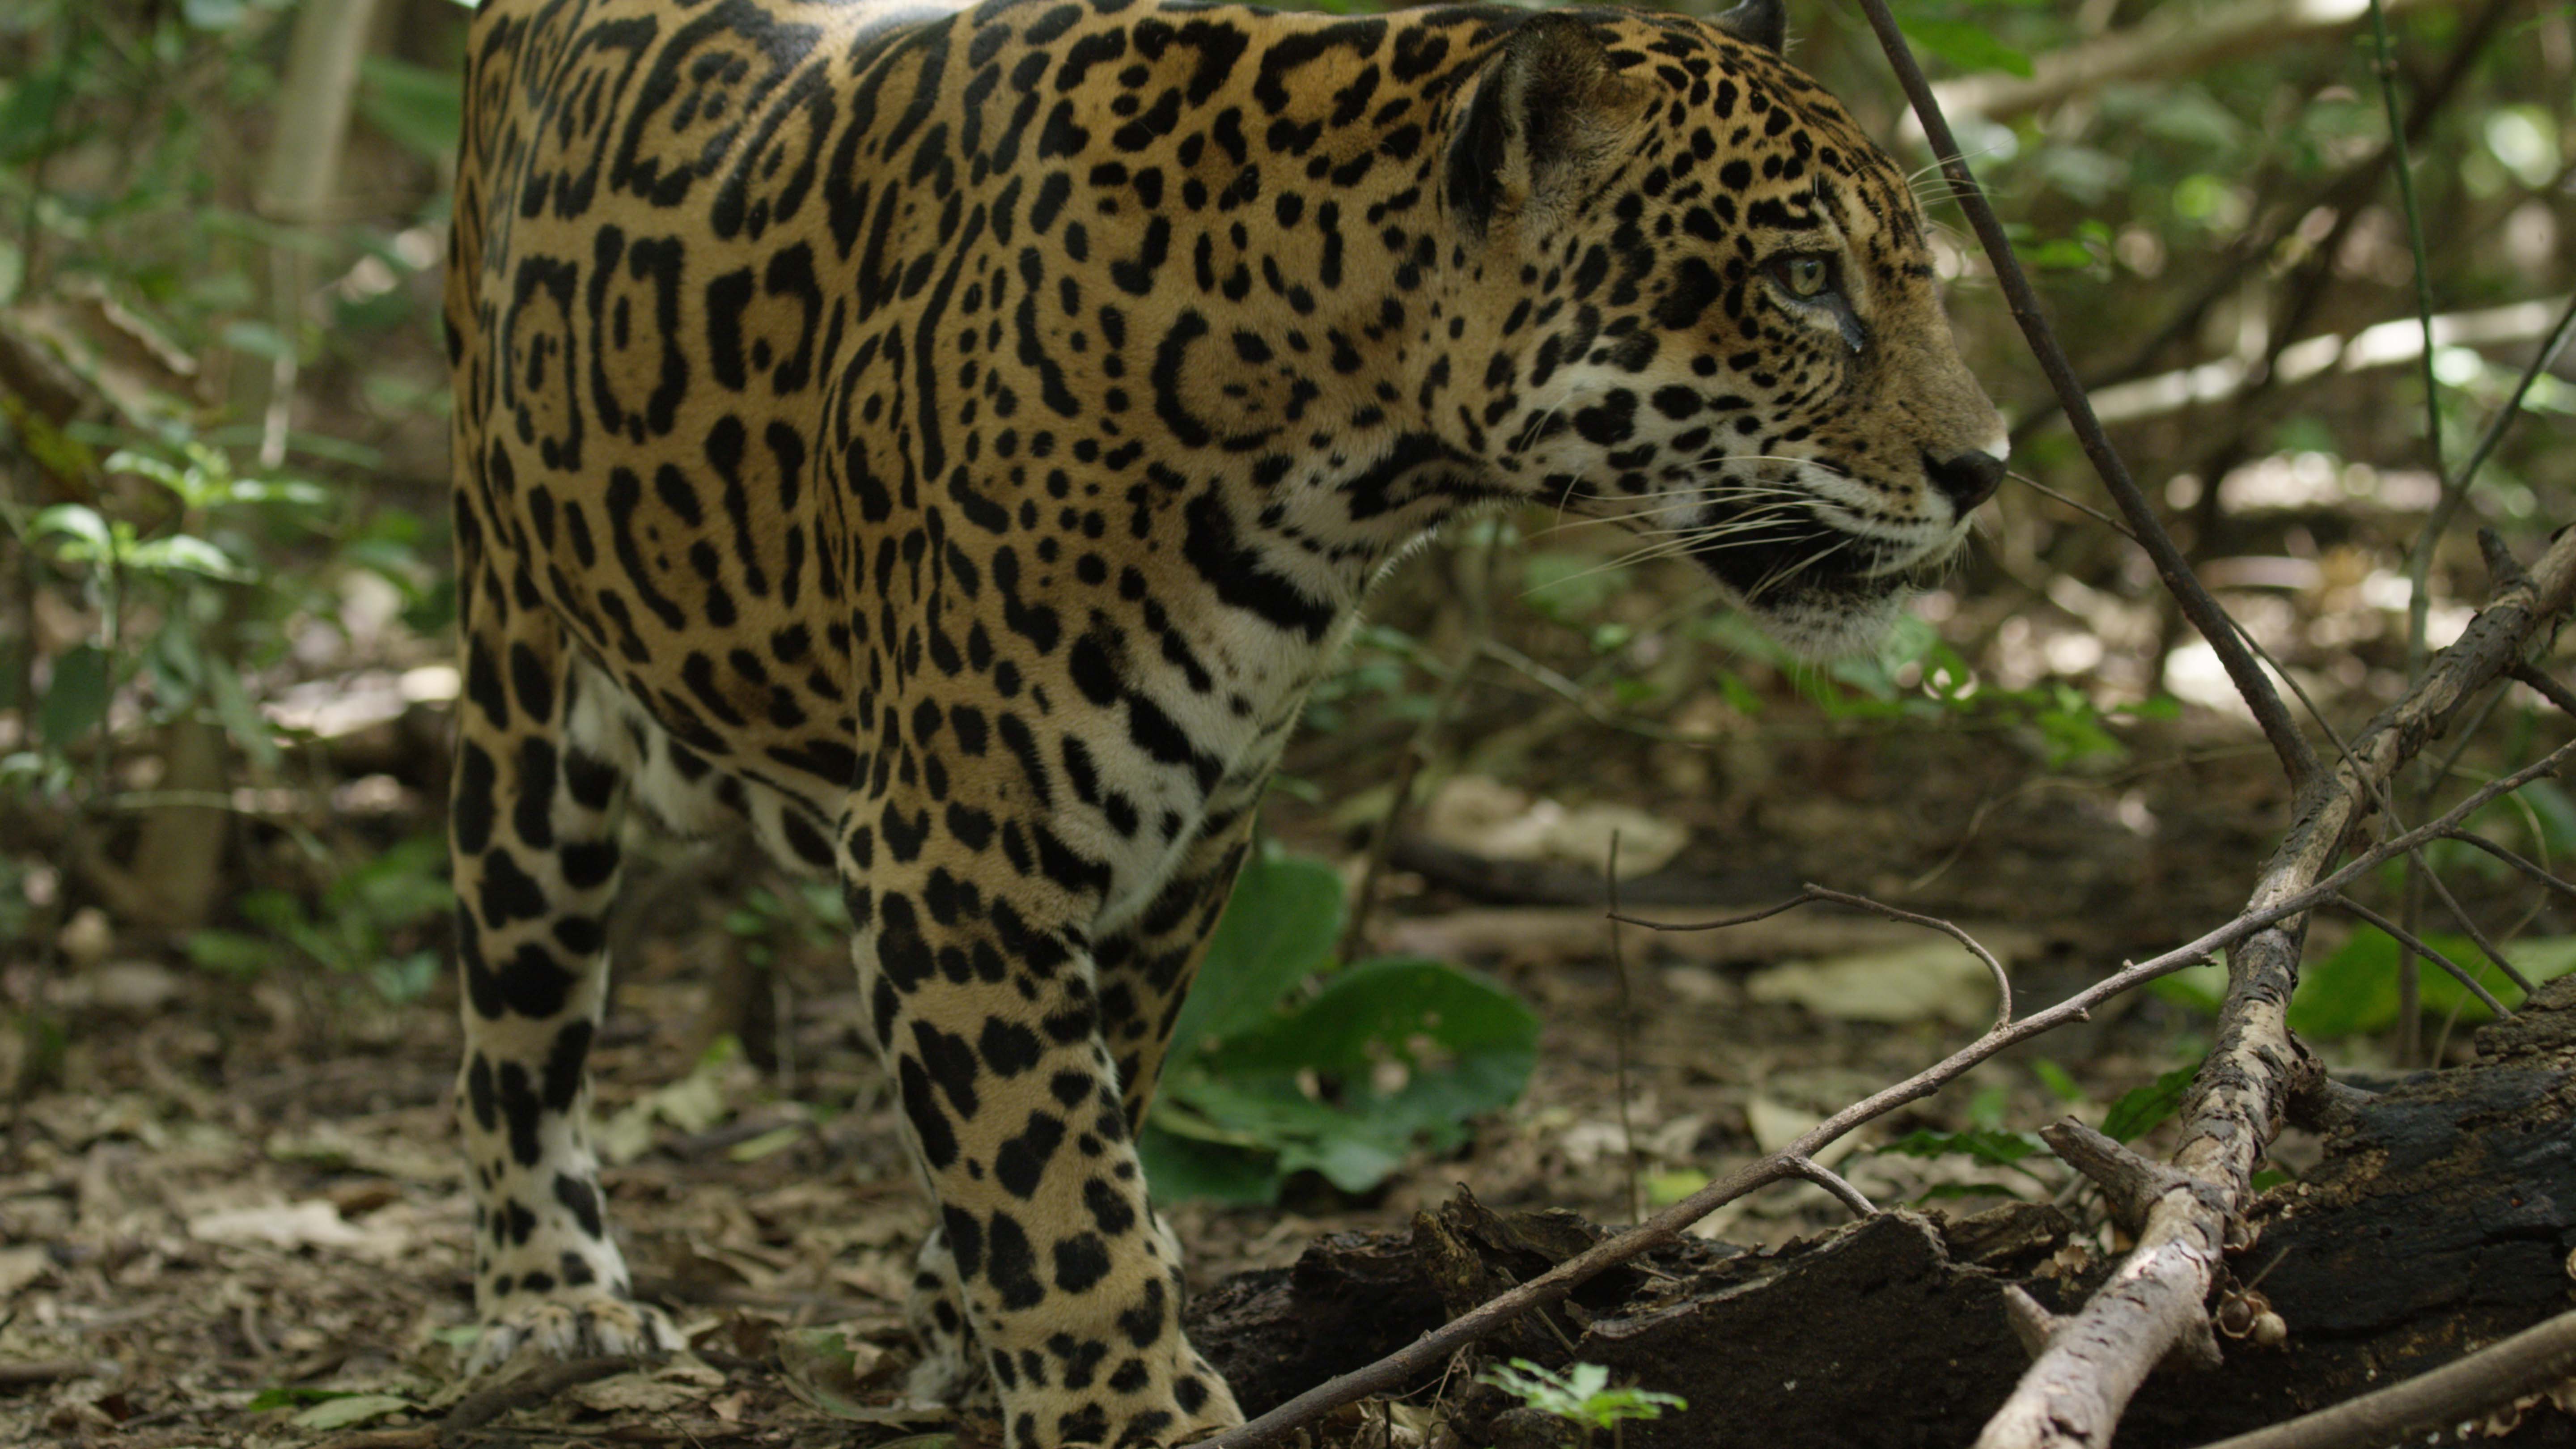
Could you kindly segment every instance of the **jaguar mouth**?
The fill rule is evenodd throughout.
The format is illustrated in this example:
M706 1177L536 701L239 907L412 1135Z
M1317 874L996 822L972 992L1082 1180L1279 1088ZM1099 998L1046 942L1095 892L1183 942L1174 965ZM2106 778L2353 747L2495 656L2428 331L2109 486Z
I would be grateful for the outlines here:
M1957 547L1958 535L1926 542L1897 542L1836 527L1805 508L1723 518L1702 528L1703 540L1690 549L1691 556L1775 637L1804 655L1821 658L1867 651L1884 635L1905 599L1937 583Z

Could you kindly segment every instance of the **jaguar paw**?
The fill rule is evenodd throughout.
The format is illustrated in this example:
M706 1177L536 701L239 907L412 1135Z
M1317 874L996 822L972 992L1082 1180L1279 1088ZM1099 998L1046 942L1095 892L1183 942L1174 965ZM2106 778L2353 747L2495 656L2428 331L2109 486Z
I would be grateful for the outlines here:
M479 1338L467 1360L468 1374L486 1373L524 1354L560 1359L591 1357L658 1358L684 1347L682 1337L663 1309L600 1292L506 1303L484 1317Z

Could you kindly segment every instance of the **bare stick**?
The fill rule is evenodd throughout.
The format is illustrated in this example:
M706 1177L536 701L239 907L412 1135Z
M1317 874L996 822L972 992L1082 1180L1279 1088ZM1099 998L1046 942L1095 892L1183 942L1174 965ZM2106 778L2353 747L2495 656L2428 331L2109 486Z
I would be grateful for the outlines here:
M1789 1164L1795 1174L1823 1188L1842 1202L1856 1214L1865 1218L1875 1216L1878 1210L1856 1187L1829 1168L1811 1158L1800 1156Z
M1962 151L1884 0L1859 0L1909 98L1954 195L1984 247L2009 306L2097 473L2184 614L2211 646L2280 759L2294 786L2304 788L2319 774L2319 763L2267 676L2239 640L2225 612L2201 584L2103 430L2068 359L2046 321L2040 300L2015 258L2003 227L1963 160Z
M2039 1134L2061 1160L2100 1187L2116 1221L2131 1234L2140 1230L2156 1200L2166 1191L2191 1188L2191 1180L2172 1168L2148 1160L2112 1138L2070 1117L2041 1128Z
M1634 1021L1629 973L1620 933L1621 916L1618 883L1619 832L1615 828L1610 837L1605 873L1610 951L1618 986L1618 1019L1614 1033L1616 1087L1631 1221L1642 1221L1646 1216L1631 1108L1631 1079L1629 1057L1629 1037Z
M2011 1047L2089 1015L2095 1008L2147 982L2193 965L2317 904L2366 872L2452 830L2495 799L2576 760L2575 741L2526 766L2489 783L2428 824L2379 844L2308 890L2295 892L2146 961L2134 963L2050 1007L1990 1031L1940 1062L1829 1117L1785 1147L1730 1172L1641 1225L1609 1239L1479 1306L1378 1361L1333 1379L1205 1443L1201 1449L1252 1449L1277 1442L1334 1409L1372 1394L1397 1391L1432 1373L1460 1350L1512 1323L1523 1313L1550 1306L1599 1273L1678 1239L1689 1226L1725 1204L1771 1183L1799 1175L1796 1165L1866 1122L1933 1094L1971 1068ZM1718 925L1764 919L1818 898L1805 895Z
M2470 1419L2523 1396L2544 1391L2576 1372L2576 1313L2565 1313L2425 1374L2299 1418L2207 1445L2203 1449L2342 1449L2401 1442L2415 1432Z
M2061 1321L2018 1284L2007 1283L2002 1292L2010 1326L2027 1354L2034 1359L2046 1351L2055 1336Z
M2424 878L2484 955L2528 998L2535 989L2533 983L2507 960L2500 947L2490 939L2480 924L2434 871L2421 862L2420 854L2415 857L2422 869Z
M2511 672L2513 678L2538 692L2552 704L2572 716L2576 716L2576 694L2542 671L2525 665Z

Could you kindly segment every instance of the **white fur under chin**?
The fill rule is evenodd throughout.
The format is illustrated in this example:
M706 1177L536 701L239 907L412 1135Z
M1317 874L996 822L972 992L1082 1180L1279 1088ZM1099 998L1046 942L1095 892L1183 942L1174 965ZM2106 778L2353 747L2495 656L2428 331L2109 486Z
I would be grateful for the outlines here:
M1911 591L1897 588L1872 600L1843 600L1831 605L1800 603L1781 608L1755 607L1747 609L1759 625L1784 647L1806 661L1817 663L1874 654L1895 624Z

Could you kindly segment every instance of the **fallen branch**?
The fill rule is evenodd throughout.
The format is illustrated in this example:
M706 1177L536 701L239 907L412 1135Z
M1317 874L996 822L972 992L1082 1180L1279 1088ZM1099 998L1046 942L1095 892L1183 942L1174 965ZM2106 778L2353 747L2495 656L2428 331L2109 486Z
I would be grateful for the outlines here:
M2063 1326L1977 1440L1977 1449L2041 1449L2108 1444L2123 1409L2147 1373L2173 1348L2208 1334L2206 1300L2219 1279L2226 1249L2239 1245L2253 1170L2277 1130L2287 1098L2314 1069L2286 1026L2306 923L2284 912L2230 953L2230 981L2215 1045L2184 1102L2182 1140L2172 1160L2182 1179L2156 1197L2130 1255L2102 1290ZM2247 919L2290 899L2317 900L2323 876L2374 802L2377 790L2479 692L2512 671L2535 632L2564 613L2576 591L2576 533L2562 534L2528 578L2510 579L2455 643L2437 656L2416 689L2364 728L2329 781L2299 793L2299 817L2251 896Z
M2377 866L2453 831L2486 805L2537 778L2554 775L2576 757L2575 741L2480 788L2439 817L2363 852L2334 874L2148 960L2131 964L2043 1011L2000 1024L1933 1066L1836 1113L1781 1149L1736 1169L1632 1230L1604 1241L1462 1315L1393 1354L1313 1388L1249 1422L1204 1442L1201 1449L1248 1449L1277 1443L1341 1406L1374 1394L1401 1391L1439 1369L1453 1354L1512 1324L1523 1313L1555 1305L1586 1280L1651 1250L1677 1242L1690 1226L1727 1203L1774 1182L1803 1176L1801 1164L1861 1125L1934 1093L1973 1067L2017 1044L2089 1015L2097 1007L2156 978L2196 965L2287 918L2307 912ZM1723 925L1756 920L1829 895L1812 893Z
M2417 1431L2453 1424L2561 1385L2576 1376L2576 1313L2565 1313L2420 1376L2262 1430L2221 1440L2203 1449L2340 1449L2399 1442Z

